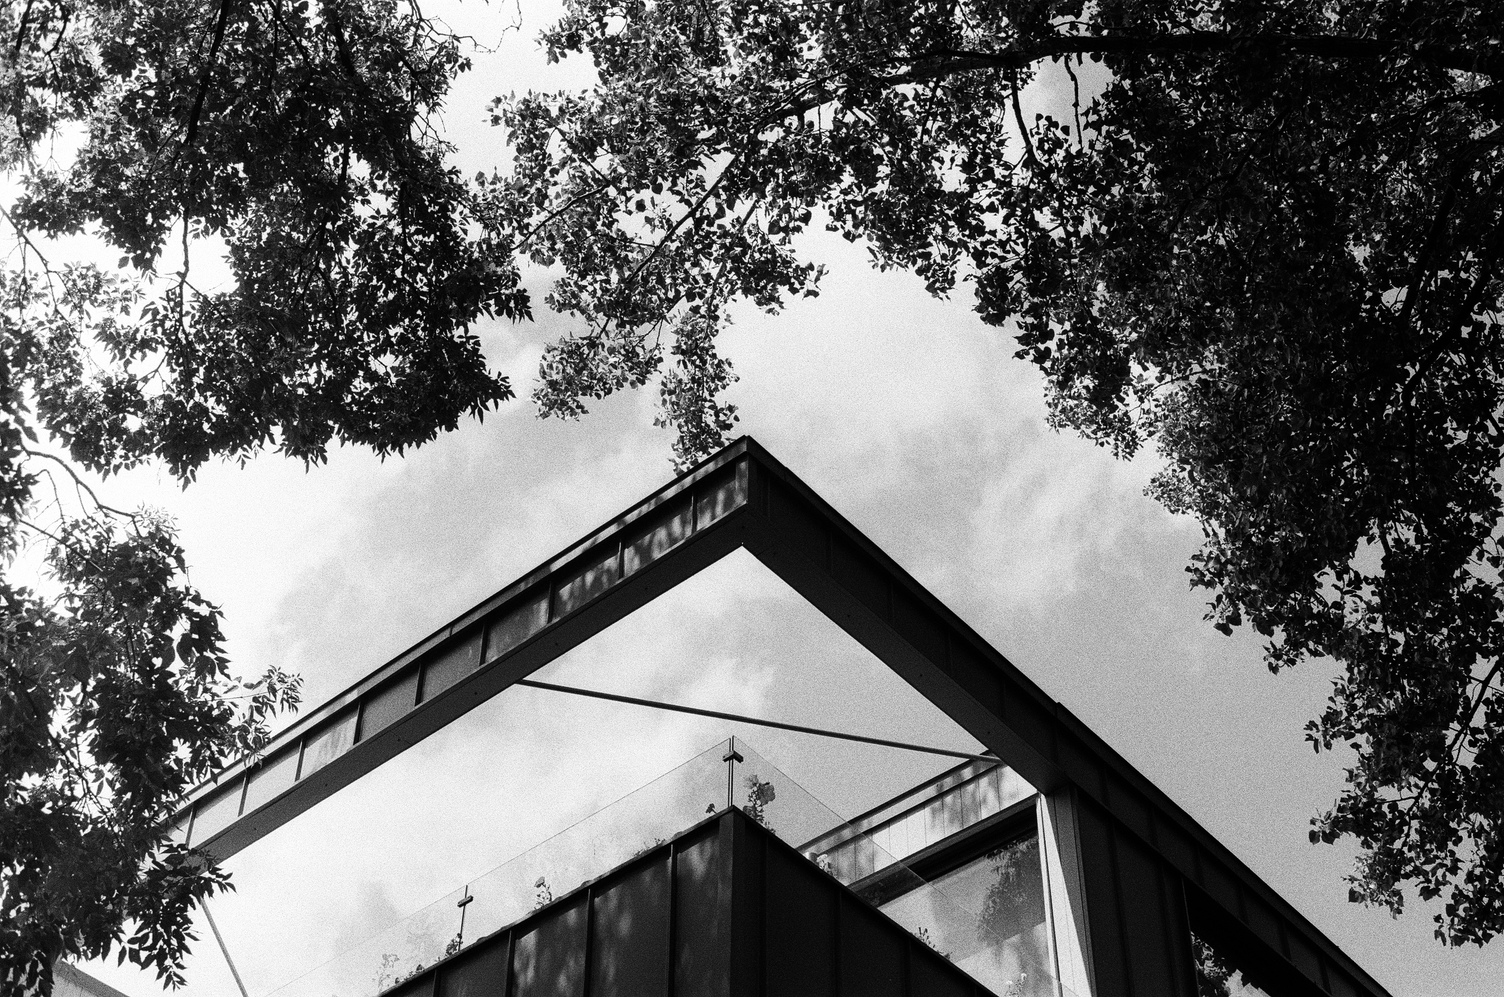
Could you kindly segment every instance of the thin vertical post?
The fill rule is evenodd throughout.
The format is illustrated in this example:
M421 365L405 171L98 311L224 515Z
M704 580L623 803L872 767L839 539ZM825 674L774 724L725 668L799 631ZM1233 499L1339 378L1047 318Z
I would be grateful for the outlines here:
M462 898L455 904L461 909L461 918L458 933L456 937L459 943L455 950L463 946L463 935L468 905L475 899L468 889L468 883L464 889Z
M734 790L735 768L736 763L744 761L744 757L736 750L735 737L731 736L729 751L722 758L727 764L727 800L726 809L731 809L734 805Z

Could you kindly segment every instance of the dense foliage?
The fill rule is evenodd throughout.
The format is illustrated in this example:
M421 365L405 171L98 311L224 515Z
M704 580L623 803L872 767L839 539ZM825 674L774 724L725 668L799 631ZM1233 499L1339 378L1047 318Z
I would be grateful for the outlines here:
M45 988L57 957L119 953L178 982L193 906L227 884L224 873L161 834L185 792L231 759L252 751L267 735L265 721L276 709L296 704L297 681L274 669L249 685L232 679L222 647L218 610L185 583L183 555L161 521L139 516L121 523L85 518L67 521L52 537L49 555L60 595L48 600L8 583L0 583L0 919L0 985L7 994Z
M118 953L178 981L194 904L225 884L221 872L166 840L163 825L190 786L263 741L269 715L296 702L297 683L274 669L247 684L231 673L222 648L219 610L192 588L168 523L106 509L80 479L158 461L187 482L209 458L244 458L265 447L317 462L333 440L399 453L512 396L510 385L487 368L470 325L480 316L527 314L514 267L476 223L470 190L450 165L432 120L454 75L466 65L461 41L411 7L381 0L19 0L0 7L0 156L9 181L4 218L14 247L0 272L0 724L0 992L48 991L53 960ZM66 261L76 235L103 245L115 268ZM26 559L46 563L45 584L21 585Z
M185 787L262 738L269 715L296 699L296 683L277 671L240 683L224 660L217 609L193 589L167 523L104 508L74 473L108 474L154 460L188 481L205 461L273 449L316 463L334 441L397 454L513 396L508 382L487 368L471 327L484 316L527 317L519 264L547 265L557 277L548 304L579 317L584 330L547 352L536 397L546 413L580 414L587 400L655 379L685 462L720 444L736 418L722 394L735 375L715 344L734 302L769 308L818 289L822 269L795 253L800 232L819 224L870 247L877 266L911 268L939 295L969 283L981 316L1010 333L1048 381L1054 418L1125 455L1152 444L1166 460L1154 494L1204 524L1207 541L1190 568L1222 630L1248 624L1267 637L1271 668L1331 656L1344 672L1309 736L1318 748L1351 750L1349 784L1312 836L1359 842L1353 898L1400 908L1406 888L1445 901L1436 929L1447 942L1483 942L1504 928L1504 678L1501 649L1499 256L1504 244L1504 10L1485 2L1142 2L574 0L543 41L552 57L589 56L599 83L585 92L503 98L493 108L514 155L491 177L461 178L432 122L454 76L468 66L463 42L412 4L373 0L11 0L0 12L0 154L9 183L3 219L17 246L0 269L0 968L0 988L48 988L51 960L117 951L177 979L192 905L224 884L217 870L167 843L161 825ZM116 267L61 262L77 236L108 246ZM27 557L50 565L45 586L15 583Z
M1266 637L1271 669L1328 656L1343 666L1328 706L1308 727L1317 750L1346 746L1353 761L1344 793L1313 825L1313 840L1357 839L1353 899L1401 908L1406 888L1443 902L1436 933L1450 943L1484 942L1504 929L1504 650L1500 485L1504 359L1499 318L1504 220L1504 6L1476 0L1287 0L1277 3L1159 0L877 0L862 2L575 0L543 40L553 58L587 55L600 77L589 92L502 98L494 110L516 149L515 167L480 184L486 216L517 250L562 272L549 304L580 315L586 330L548 352L537 396L547 411L577 413L586 399L660 376L666 417L679 425L684 460L715 444L735 417L719 394L733 375L714 343L734 300L769 308L817 289L820 270L796 254L798 234L813 223L869 245L878 266L911 268L939 295L968 282L982 318L1007 330L1047 378L1054 419L1125 455L1152 443L1166 460L1153 494L1204 524L1205 542L1189 570L1212 594L1210 618L1223 631L1247 624ZM1053 114L1032 110L1050 90L1067 94Z

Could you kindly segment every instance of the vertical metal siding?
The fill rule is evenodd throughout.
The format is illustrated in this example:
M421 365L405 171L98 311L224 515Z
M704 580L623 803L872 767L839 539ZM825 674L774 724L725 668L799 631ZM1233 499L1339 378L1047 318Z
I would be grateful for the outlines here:
M729 884L723 881L722 845L717 825L713 823L697 835L675 842L672 916L669 941L672 945L674 997L725 997L728 993L728 967L724 954L731 940Z
M1194 990L1183 877L1135 833L1093 801L1077 798L1079 856L1091 925L1090 937L1098 997L1193 997Z
M635 997L639 994L667 993L670 967L664 956L668 949L670 907L669 862L657 861L646 865L636 874L622 877L613 884L596 890L591 908L589 993L594 997Z
M836 894L828 888L835 881L791 850L768 849L761 897L754 898L762 907L766 925L764 947L765 982L764 997L834 997L836 984Z
M696 828L394 988L385 997L985 997L987 991L750 818L735 810L722 813Z

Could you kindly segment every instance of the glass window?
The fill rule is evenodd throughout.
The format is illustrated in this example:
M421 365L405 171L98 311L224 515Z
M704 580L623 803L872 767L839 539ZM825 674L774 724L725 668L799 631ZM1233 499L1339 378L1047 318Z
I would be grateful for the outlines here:
M1195 960L1196 991L1197 997L1270 997L1269 993L1245 979L1243 969L1225 953L1192 932L1192 949Z
M211 796L206 798L198 804L191 830L191 844L199 846L211 836L228 827L239 816L242 797L243 784L240 778L235 779Z
M439 653L422 664L421 701L426 703L478 668L480 664L481 645L480 634L476 633L471 636L450 644Z
M882 906L882 910L993 992L1004 997L1056 997L1055 976L1049 948L1042 869L1037 835L1031 834L1004 845Z
M718 479L707 485L702 483L697 489L696 515L697 527L702 528L726 515L746 502L748 482L748 464L744 461L737 464L733 472L725 473Z
M294 784L298 762L298 751L290 750L266 760L250 774L245 796L244 812L248 814Z
M593 599L617 581L617 551L613 548L593 552L592 560L579 567L573 575L558 583L554 603L554 619L559 618L576 609Z
M884 867L897 858L892 839L892 830L890 825L883 825L872 833L874 843L880 854L880 866Z
M397 680L367 696L360 705L359 740L364 741L403 717L408 712L416 705L419 673L417 668L413 668Z
M356 722L356 711L352 709L306 740L298 779L304 779L346 751L353 745Z
M517 646L548 624L548 592L546 588L535 592L525 599L510 607L488 625L487 657L493 659Z
M998 787L998 808L1002 809L1035 793L1033 787L1011 768L1000 766L992 771Z
M687 497L668 512L657 510L651 516L663 518L650 519L651 526L642 527L626 541L624 548L624 569L626 574L630 575L687 539L692 529L692 510Z

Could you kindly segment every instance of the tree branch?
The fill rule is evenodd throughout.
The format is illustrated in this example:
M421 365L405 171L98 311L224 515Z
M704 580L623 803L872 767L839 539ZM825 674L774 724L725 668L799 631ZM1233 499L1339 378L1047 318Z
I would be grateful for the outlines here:
M44 458L53 461L65 470L72 479L76 487L87 493L90 499L99 510L135 522L137 518L136 514L129 513L103 503L94 491L66 461L55 455L41 451L33 450L23 445L20 450L28 456Z
M945 48L906 59L892 59L887 65L908 65L906 69L884 75L869 66L855 66L800 85L797 89L818 86L832 79L859 75L885 86L900 86L963 73L988 70L1019 71L1043 60L1092 55L1212 55L1231 52L1284 53L1336 60L1374 61L1387 57L1406 57L1436 66L1504 79L1504 55L1463 46L1433 45L1415 46L1410 42L1328 35L1248 34L1205 31L1160 34L1056 35L992 51ZM838 95L822 88L816 93L776 109L760 123L800 115L834 99ZM1492 85L1476 93L1491 93Z
M13 46L13 55L19 59L25 39L25 35L33 5L33 0L28 0L19 20Z
M940 51L899 77L888 77L892 81L911 82L937 75L986 68L1021 69L1041 60L1072 55L1139 55L1216 54L1235 51L1270 53L1284 52L1333 60L1374 60L1389 57L1406 57L1441 67L1493 77L1504 76L1504 56L1466 46L1427 44L1417 46L1407 41L1328 35L1252 34L1209 31L1191 31L1171 34L1058 35L992 52L969 50Z
M1010 73L1011 104L1024 148L1031 170L1038 171L1038 163L1020 105L1019 90L1016 70Z
M664 234L654 247L624 280L622 284L630 284L642 273L675 237L681 228L691 219L698 215L700 210L737 165L742 156L741 152L735 154L712 182L695 202Z
M1472 703L1454 736L1446 748L1445 757L1451 760L1455 750L1467 732L1472 729L1472 722L1487 697L1495 677L1499 675L1504 665L1504 657L1497 660L1483 679L1477 698ZM1410 820L1412 813L1433 780L1435 775L1442 767L1443 762L1438 762L1436 766L1427 772L1405 813L1405 820Z
M207 62L201 75L198 89L190 116L186 133L185 146L191 146L195 143L199 123L218 55L227 27L229 11L232 0L221 0Z
M1432 271L1432 263L1440 244L1457 197L1458 189L1467 165L1467 160L1458 160L1452 171L1425 242L1415 262L1415 269L1409 284L1405 302L1399 319L1401 329L1408 329L1411 318L1423 294L1427 280Z

